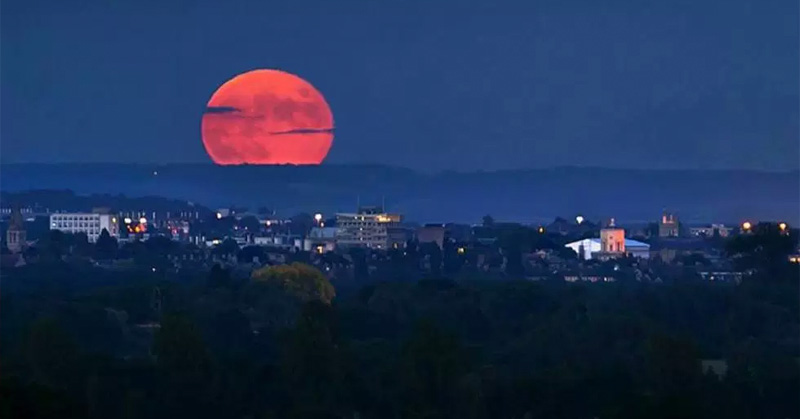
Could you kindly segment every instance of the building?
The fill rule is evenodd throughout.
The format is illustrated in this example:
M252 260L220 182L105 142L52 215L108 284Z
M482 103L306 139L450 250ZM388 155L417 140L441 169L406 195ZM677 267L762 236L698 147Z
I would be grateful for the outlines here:
M609 226L601 230L600 235L601 248L600 251L606 253L617 253L624 254L626 246L625 239L625 233L624 229L615 226L615 220L612 218Z
M342 213L336 214L336 223L337 227L336 238L337 246L348 247L359 247L379 249L387 249L390 245L388 229L392 227L398 227L402 220L402 215L386 213L382 207L360 207L357 213Z
M305 240L308 243L311 250L317 253L322 253L334 251L336 247L336 234L339 228L335 227L313 227Z
M580 240L566 244L565 246L575 251L580 259L588 260L593 259L605 259L629 255L638 258L649 258L650 254L650 245L642 242L625 238L625 230L616 226L613 217L608 226L600 231L600 238L591 238Z
M678 219L674 214L670 213L664 212L661 219L659 223L659 237L663 238L668 237L678 237L680 234L680 227Z
M406 248L408 241L413 238L413 232L411 229L401 226L391 226L387 228L387 248L396 249L402 249Z
M445 237L445 226L442 224L429 224L419 228L416 233L417 240L420 244L427 243L436 243L439 248L442 249Z
M119 229L118 220L115 215L99 213L59 213L50 215L50 230L59 230L63 232L72 234L83 233L87 235L89 242L96 242L103 230L107 230L112 237L119 237Z
M620 255L628 255L639 258L648 259L650 255L650 245L639 241L623 238L624 242L620 247L625 250L622 252L604 252L601 239L595 238L589 238L565 244L565 246L575 251L580 259L587 260L594 259L602 255L609 255L613 254Z
M6 232L6 247L13 253L18 253L23 251L26 246L27 241L26 228L25 230L24 220L20 211L18 208L14 208L10 216L8 228Z
M733 231L733 227L727 227L722 224L713 224L705 226L690 227L689 230L690 234L695 237L704 237L708 238L715 237L723 237L721 238L729 237Z

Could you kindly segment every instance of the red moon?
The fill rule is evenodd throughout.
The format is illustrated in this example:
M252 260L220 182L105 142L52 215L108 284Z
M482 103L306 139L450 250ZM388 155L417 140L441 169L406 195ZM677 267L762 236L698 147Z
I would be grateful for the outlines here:
M320 164L329 152L333 139L333 117L330 109L322 94L309 83L297 76L278 70L254 70L236 76L219 87L209 100L201 124L202 139L207 152L214 162L221 165L254 164L264 165L277 164Z

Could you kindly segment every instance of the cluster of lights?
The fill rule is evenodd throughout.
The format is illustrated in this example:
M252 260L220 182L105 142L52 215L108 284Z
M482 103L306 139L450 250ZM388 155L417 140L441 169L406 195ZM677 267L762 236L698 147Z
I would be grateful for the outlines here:
M749 221L744 221L741 226L742 230L748 232L752 230L754 226L754 224ZM789 229L789 225L785 222L781 222L777 225L781 233L786 233Z

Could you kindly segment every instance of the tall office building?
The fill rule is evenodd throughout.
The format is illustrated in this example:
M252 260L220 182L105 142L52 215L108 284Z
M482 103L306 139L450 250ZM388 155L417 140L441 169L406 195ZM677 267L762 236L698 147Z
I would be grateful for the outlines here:
M390 228L398 226L402 220L402 215L386 213L382 207L360 207L357 213L342 213L336 214L336 245L344 247L359 247L379 249L386 249L390 247L390 238L388 232Z

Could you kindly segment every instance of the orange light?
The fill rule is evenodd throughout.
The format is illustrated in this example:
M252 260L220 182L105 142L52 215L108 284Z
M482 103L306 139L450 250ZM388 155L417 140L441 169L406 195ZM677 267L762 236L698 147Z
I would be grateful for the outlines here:
M788 226L785 222L781 222L779 225L780 230L783 231L787 231L785 230L789 227Z
M742 224L742 228L747 231L751 230L752 226L752 223L748 222L750 221L746 221Z

